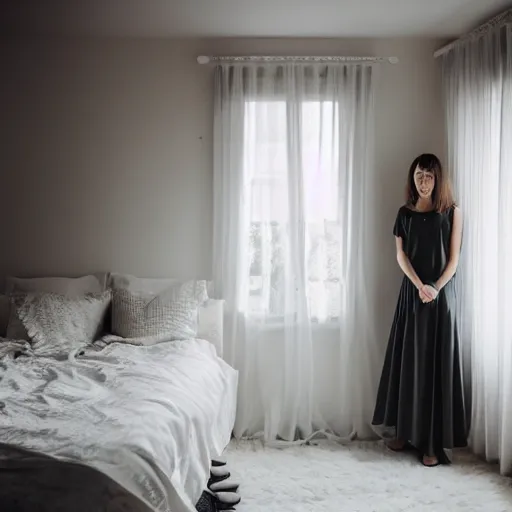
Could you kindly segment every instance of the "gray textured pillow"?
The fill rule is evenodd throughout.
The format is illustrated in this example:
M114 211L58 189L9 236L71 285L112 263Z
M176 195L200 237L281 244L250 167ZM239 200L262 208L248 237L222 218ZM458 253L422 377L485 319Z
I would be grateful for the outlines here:
M84 296L86 294L96 294L104 292L106 289L107 273L84 276L78 278L56 277L30 278L19 278L10 276L6 278L6 295L17 296L18 306L22 301L26 293L50 293L74 297ZM29 341L29 337L25 328L20 320L19 320L16 307L11 306L5 336L10 339Z
M188 282L171 286L157 295L143 292L136 293L125 289L114 290L112 309L112 330L114 334L123 338L149 338L173 340L195 338L197 335L198 307L207 300L207 290L206 281L188 281Z
M34 352L39 355L49 355L65 353L69 353L72 349L81 347L91 343L95 340L103 324L104 318L111 299L111 292L107 291L100 294L88 294L81 297L68 297L63 295L48 293L29 293L22 298L14 298L19 318L28 333Z

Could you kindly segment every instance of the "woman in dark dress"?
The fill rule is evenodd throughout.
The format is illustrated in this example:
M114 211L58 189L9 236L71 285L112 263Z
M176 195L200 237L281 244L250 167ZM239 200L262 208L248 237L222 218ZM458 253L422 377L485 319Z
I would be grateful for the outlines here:
M466 446L467 438L456 314L456 293L454 277L458 265L462 235L462 219L460 209L455 206L449 182L443 171L440 161L435 155L425 154L415 159L410 168L407 185L407 202L399 211L394 228L398 264L405 275L401 289L391 331L379 387L373 422L374 428L385 438L393 438L386 444L391 450L399 451L413 447L421 453L423 465L430 467L450 462L450 449Z

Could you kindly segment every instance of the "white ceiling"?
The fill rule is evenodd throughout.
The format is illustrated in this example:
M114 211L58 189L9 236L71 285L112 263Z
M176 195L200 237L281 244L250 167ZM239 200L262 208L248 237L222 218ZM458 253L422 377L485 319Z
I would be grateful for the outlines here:
M511 5L512 0L245 0L4 0L0 15L2 33L20 33L105 36L162 37L428 37L457 37Z

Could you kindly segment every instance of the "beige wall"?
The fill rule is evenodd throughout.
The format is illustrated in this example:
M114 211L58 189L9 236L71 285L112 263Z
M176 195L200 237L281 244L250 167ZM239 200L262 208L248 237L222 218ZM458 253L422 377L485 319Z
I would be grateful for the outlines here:
M391 228L401 197L407 166L418 153L426 151L442 152L444 142L439 73L431 54L440 42L419 40L94 40L10 41L1 45L2 85L1 184L3 216L0 274L77 274L101 270L128 272L143 276L210 276L212 225L212 68L196 64L197 54L326 54L399 56L399 65L382 65L377 86L376 139L377 243L382 249L382 267L374 270L378 278L383 318L390 316L389 294L398 288L398 274L394 260Z

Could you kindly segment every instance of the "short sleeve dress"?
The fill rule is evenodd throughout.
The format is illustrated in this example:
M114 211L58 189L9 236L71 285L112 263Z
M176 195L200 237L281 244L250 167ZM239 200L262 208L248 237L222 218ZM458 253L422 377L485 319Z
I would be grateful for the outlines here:
M467 432L456 316L456 290L454 278L441 289L435 301L425 304L420 300L418 291L408 277L404 276L393 321L380 382L373 420L374 429L384 437L392 437L409 442L424 455L437 457L442 462L450 462L449 450L455 447L464 447L467 443ZM436 282L445 269L449 259L454 207L444 212L416 212L405 206L399 209L394 228L394 235L401 238L404 251L422 282L428 284Z

